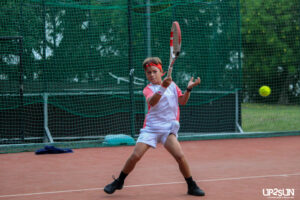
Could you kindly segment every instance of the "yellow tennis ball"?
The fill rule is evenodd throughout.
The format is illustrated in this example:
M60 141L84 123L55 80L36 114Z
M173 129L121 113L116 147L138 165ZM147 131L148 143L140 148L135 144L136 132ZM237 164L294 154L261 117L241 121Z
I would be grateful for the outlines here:
M269 86L262 86L261 88L260 86L259 93L262 97L266 97L270 95L271 94L271 90Z

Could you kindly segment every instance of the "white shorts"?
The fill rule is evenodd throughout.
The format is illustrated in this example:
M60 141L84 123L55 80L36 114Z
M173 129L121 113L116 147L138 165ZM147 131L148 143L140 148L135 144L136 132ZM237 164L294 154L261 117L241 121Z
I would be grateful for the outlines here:
M149 132L142 129L136 143L144 143L154 148L156 148L157 143L160 143L165 144L165 143L167 139L170 134L174 134L177 138L178 136L178 131L180 126L178 121L173 121L172 124L171 128L169 131L163 132L153 132L149 131Z

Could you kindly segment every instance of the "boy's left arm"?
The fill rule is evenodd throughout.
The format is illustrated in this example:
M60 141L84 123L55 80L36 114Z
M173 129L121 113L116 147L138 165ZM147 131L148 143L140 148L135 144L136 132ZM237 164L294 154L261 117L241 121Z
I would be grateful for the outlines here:
M201 80L199 77L194 81L194 79L192 76L189 82L186 90L182 96L178 97L178 101L180 105L186 105L187 101L188 102L190 95L190 93L193 87L198 86L196 85L200 84Z

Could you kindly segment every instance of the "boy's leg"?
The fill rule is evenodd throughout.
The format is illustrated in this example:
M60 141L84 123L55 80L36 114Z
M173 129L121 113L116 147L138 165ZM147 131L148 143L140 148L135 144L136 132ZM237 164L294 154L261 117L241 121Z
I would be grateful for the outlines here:
M123 173L128 174L133 170L137 162L142 158L145 153L150 147L150 146L144 143L137 143L133 152L126 162L122 170Z
M118 178L113 181L112 183L105 186L104 191L109 194L111 194L115 192L115 190L119 189L120 191L123 187L124 183L124 181L127 176L134 168L137 162L141 159L144 154L149 148L150 146L146 144L142 143L137 143L133 152L125 164L123 169L120 174Z
M203 191L198 187L196 183L192 178L189 166L187 161L184 155L183 151L179 142L174 134L170 134L167 139L164 145L165 147L168 151L175 159L177 162L179 166L179 168L186 181L188 185L188 194L198 196L203 196L205 195L204 191Z
M178 164L181 172L185 179L186 178L191 177L191 174L189 166L187 162L180 144L174 134L170 134L167 138L166 142L165 142L164 146L173 157L174 157Z

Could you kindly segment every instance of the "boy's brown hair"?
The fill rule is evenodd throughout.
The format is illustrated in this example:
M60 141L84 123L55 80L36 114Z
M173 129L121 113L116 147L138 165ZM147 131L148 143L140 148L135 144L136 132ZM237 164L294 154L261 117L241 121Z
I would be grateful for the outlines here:
M158 64L162 64L161 59L158 57L149 57L145 59L143 63L143 68L146 69L146 65L150 63L153 63L157 65Z

